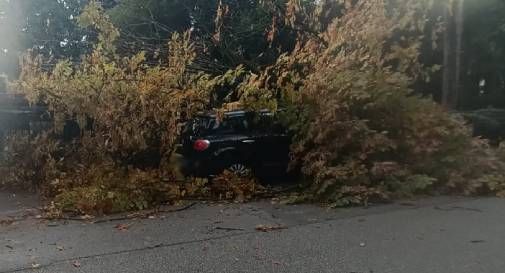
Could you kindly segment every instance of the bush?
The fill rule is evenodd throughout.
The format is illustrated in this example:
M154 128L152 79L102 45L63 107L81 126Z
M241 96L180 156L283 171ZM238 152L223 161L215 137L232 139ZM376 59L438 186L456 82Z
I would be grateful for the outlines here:
M210 195L213 199L222 200L231 200L239 202L243 202L249 200L259 193L265 190L256 180L250 177L239 177L232 173L227 171L213 179L209 186L209 191Z
M14 133L3 137L2 141L3 145L3 151L1 151L0 170L0 175L2 178L0 181L0 188L11 188L21 190L29 190L33 191L38 189L53 176L52 169L60 164L53 156L61 151L58 142L54 140L47 134L43 134L33 137L25 133Z
M23 60L22 72L18 81L13 84L13 89L24 96L33 104L46 104L53 119L53 125L46 133L38 135L13 135L6 138L7 148L0 171L4 174L2 184L7 185L37 188L45 198L54 199L60 208L85 213L105 213L136 209L145 209L166 201L172 201L180 197L179 186L166 166L174 149L183 119L202 108L208 100L208 91L212 85L212 78L202 73L187 71L196 56L190 33L174 34L169 43L169 54L156 66L149 66L143 52L127 57L120 56L114 46L119 32L109 21L102 8L92 0L79 18L79 23L84 27L94 27L100 34L93 51L87 55L77 65L65 60L58 62L52 70L45 69L41 57L28 54ZM70 122L78 124L78 136L70 140L61 138L64 128Z
M94 49L77 64L64 60L57 63L54 68L47 70L41 57L29 53L24 58L20 79L13 84L13 89L24 96L33 104L46 104L54 122L47 132L39 134L21 133L7 137L6 142L7 147L0 165L1 182L4 186L36 189L46 198L53 201L52 209L85 214L100 214L151 208L166 202L175 202L181 198L206 197L229 200L245 200L252 197L257 188L254 180L244 180L225 173L210 184L205 181L178 182L174 176L170 160L179 136L184 121L210 104L210 93L243 74L241 67L224 75L213 77L190 68L195 63L196 51L189 31L183 34L175 33L168 42L168 56L160 56L159 65L149 65L143 52L125 57L118 54L115 45L119 32L110 22L103 9L97 2L91 1L78 19L81 26L95 28L99 34ZM64 129L69 124L77 124L75 138L64 137Z
M264 190L254 179L238 177L230 173L225 173L217 177L210 182L205 179L197 179L185 181L177 181L168 168L150 169L140 169L129 166L125 167L121 166L115 161L99 152L100 148L87 145L95 141L85 137L77 143L68 143L56 142L47 134L34 136L18 133L6 137L6 147L3 154L4 159L0 161L0 174L3 178L1 186L11 188L37 190L47 199L52 201L51 211L54 215L61 216L63 212L80 214L99 215L128 211L150 209L166 203L173 203L186 198L210 198L214 200L243 201L249 200Z
M101 164L94 164L73 172L72 175L57 181L60 185L53 185L58 187L61 191L54 198L55 205L64 211L76 212L86 214L104 214L127 211L148 209L167 202L173 202L181 198L180 194L179 185L173 180L164 181L158 170L154 170L122 169L112 164L103 163ZM61 185L71 185L70 188L62 190Z
M501 192L504 184L501 173L505 170L503 163L485 141L472 138L472 133L460 116L450 114L430 99L416 96L411 89L415 82L437 69L424 67L418 61L420 45L424 43L425 34L426 12L429 8L429 1L368 1L362 0L348 5L340 18L336 19L319 37L303 39L292 54L281 57L276 65L249 82L249 89L258 90L267 87L276 96L283 95L287 111L283 118L295 134L292 147L293 167L301 167L308 183L302 199L341 205L365 204L371 200L386 199L424 193L442 192L472 194ZM245 97L243 101L250 101L251 97Z

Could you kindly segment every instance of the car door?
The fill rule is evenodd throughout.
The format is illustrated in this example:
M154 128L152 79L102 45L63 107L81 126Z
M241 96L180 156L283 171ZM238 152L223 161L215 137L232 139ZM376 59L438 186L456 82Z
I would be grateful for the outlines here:
M252 132L253 132L257 154L257 159L263 169L268 172L269 171L273 172L286 169L289 161L289 151L290 145L289 138L285 130L272 114L268 113L263 113L253 120Z
M236 116L232 117L228 117L215 124L211 134L219 140L216 147L215 154L218 158L226 154L230 157L230 153L238 161L250 161L250 158L254 156L256 142L249 130L249 124L244 116Z

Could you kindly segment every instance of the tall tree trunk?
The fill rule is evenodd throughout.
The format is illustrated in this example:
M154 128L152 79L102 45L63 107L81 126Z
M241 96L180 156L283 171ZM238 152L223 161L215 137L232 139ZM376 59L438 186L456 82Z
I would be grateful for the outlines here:
M448 0L448 4L444 9L444 22L445 26L444 37L444 48L443 71L442 103L445 107L453 109L457 108L459 103L459 93L462 68L461 53L462 55L462 40L464 28L464 0Z
M455 62L455 77L453 89L452 100L452 107L454 108L458 107L459 103L460 92L461 86L461 80L462 66L461 68L462 60L462 55L463 51L462 49L464 25L464 4L465 0L457 0L456 7L455 17L456 31L456 39Z
M442 97L442 105L446 107L450 107L451 87L452 83L451 62L451 57L452 53L451 46L451 42L452 18L452 1L450 0L444 7L443 18L445 27L443 39L444 49L443 56L443 74Z

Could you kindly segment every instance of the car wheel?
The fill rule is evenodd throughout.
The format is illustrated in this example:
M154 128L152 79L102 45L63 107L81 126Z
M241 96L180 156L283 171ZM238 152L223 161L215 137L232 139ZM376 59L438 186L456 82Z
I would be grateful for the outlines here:
M250 168L244 164L240 163L233 163L226 169L230 172L240 177L246 177L250 176L252 172Z

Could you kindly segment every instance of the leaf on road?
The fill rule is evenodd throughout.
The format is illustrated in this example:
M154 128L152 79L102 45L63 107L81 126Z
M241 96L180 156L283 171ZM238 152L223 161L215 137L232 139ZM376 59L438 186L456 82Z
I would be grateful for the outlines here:
M14 222L14 220L10 219L4 219L0 220L0 225L5 226L12 225Z
M118 224L114 227L119 231L124 232L128 231L128 230L131 225L132 224Z
M257 231L266 232L278 230L287 229L287 227L282 225L259 225L255 228Z
M87 214L80 217L82 220L90 220L94 219L94 216L92 216Z

